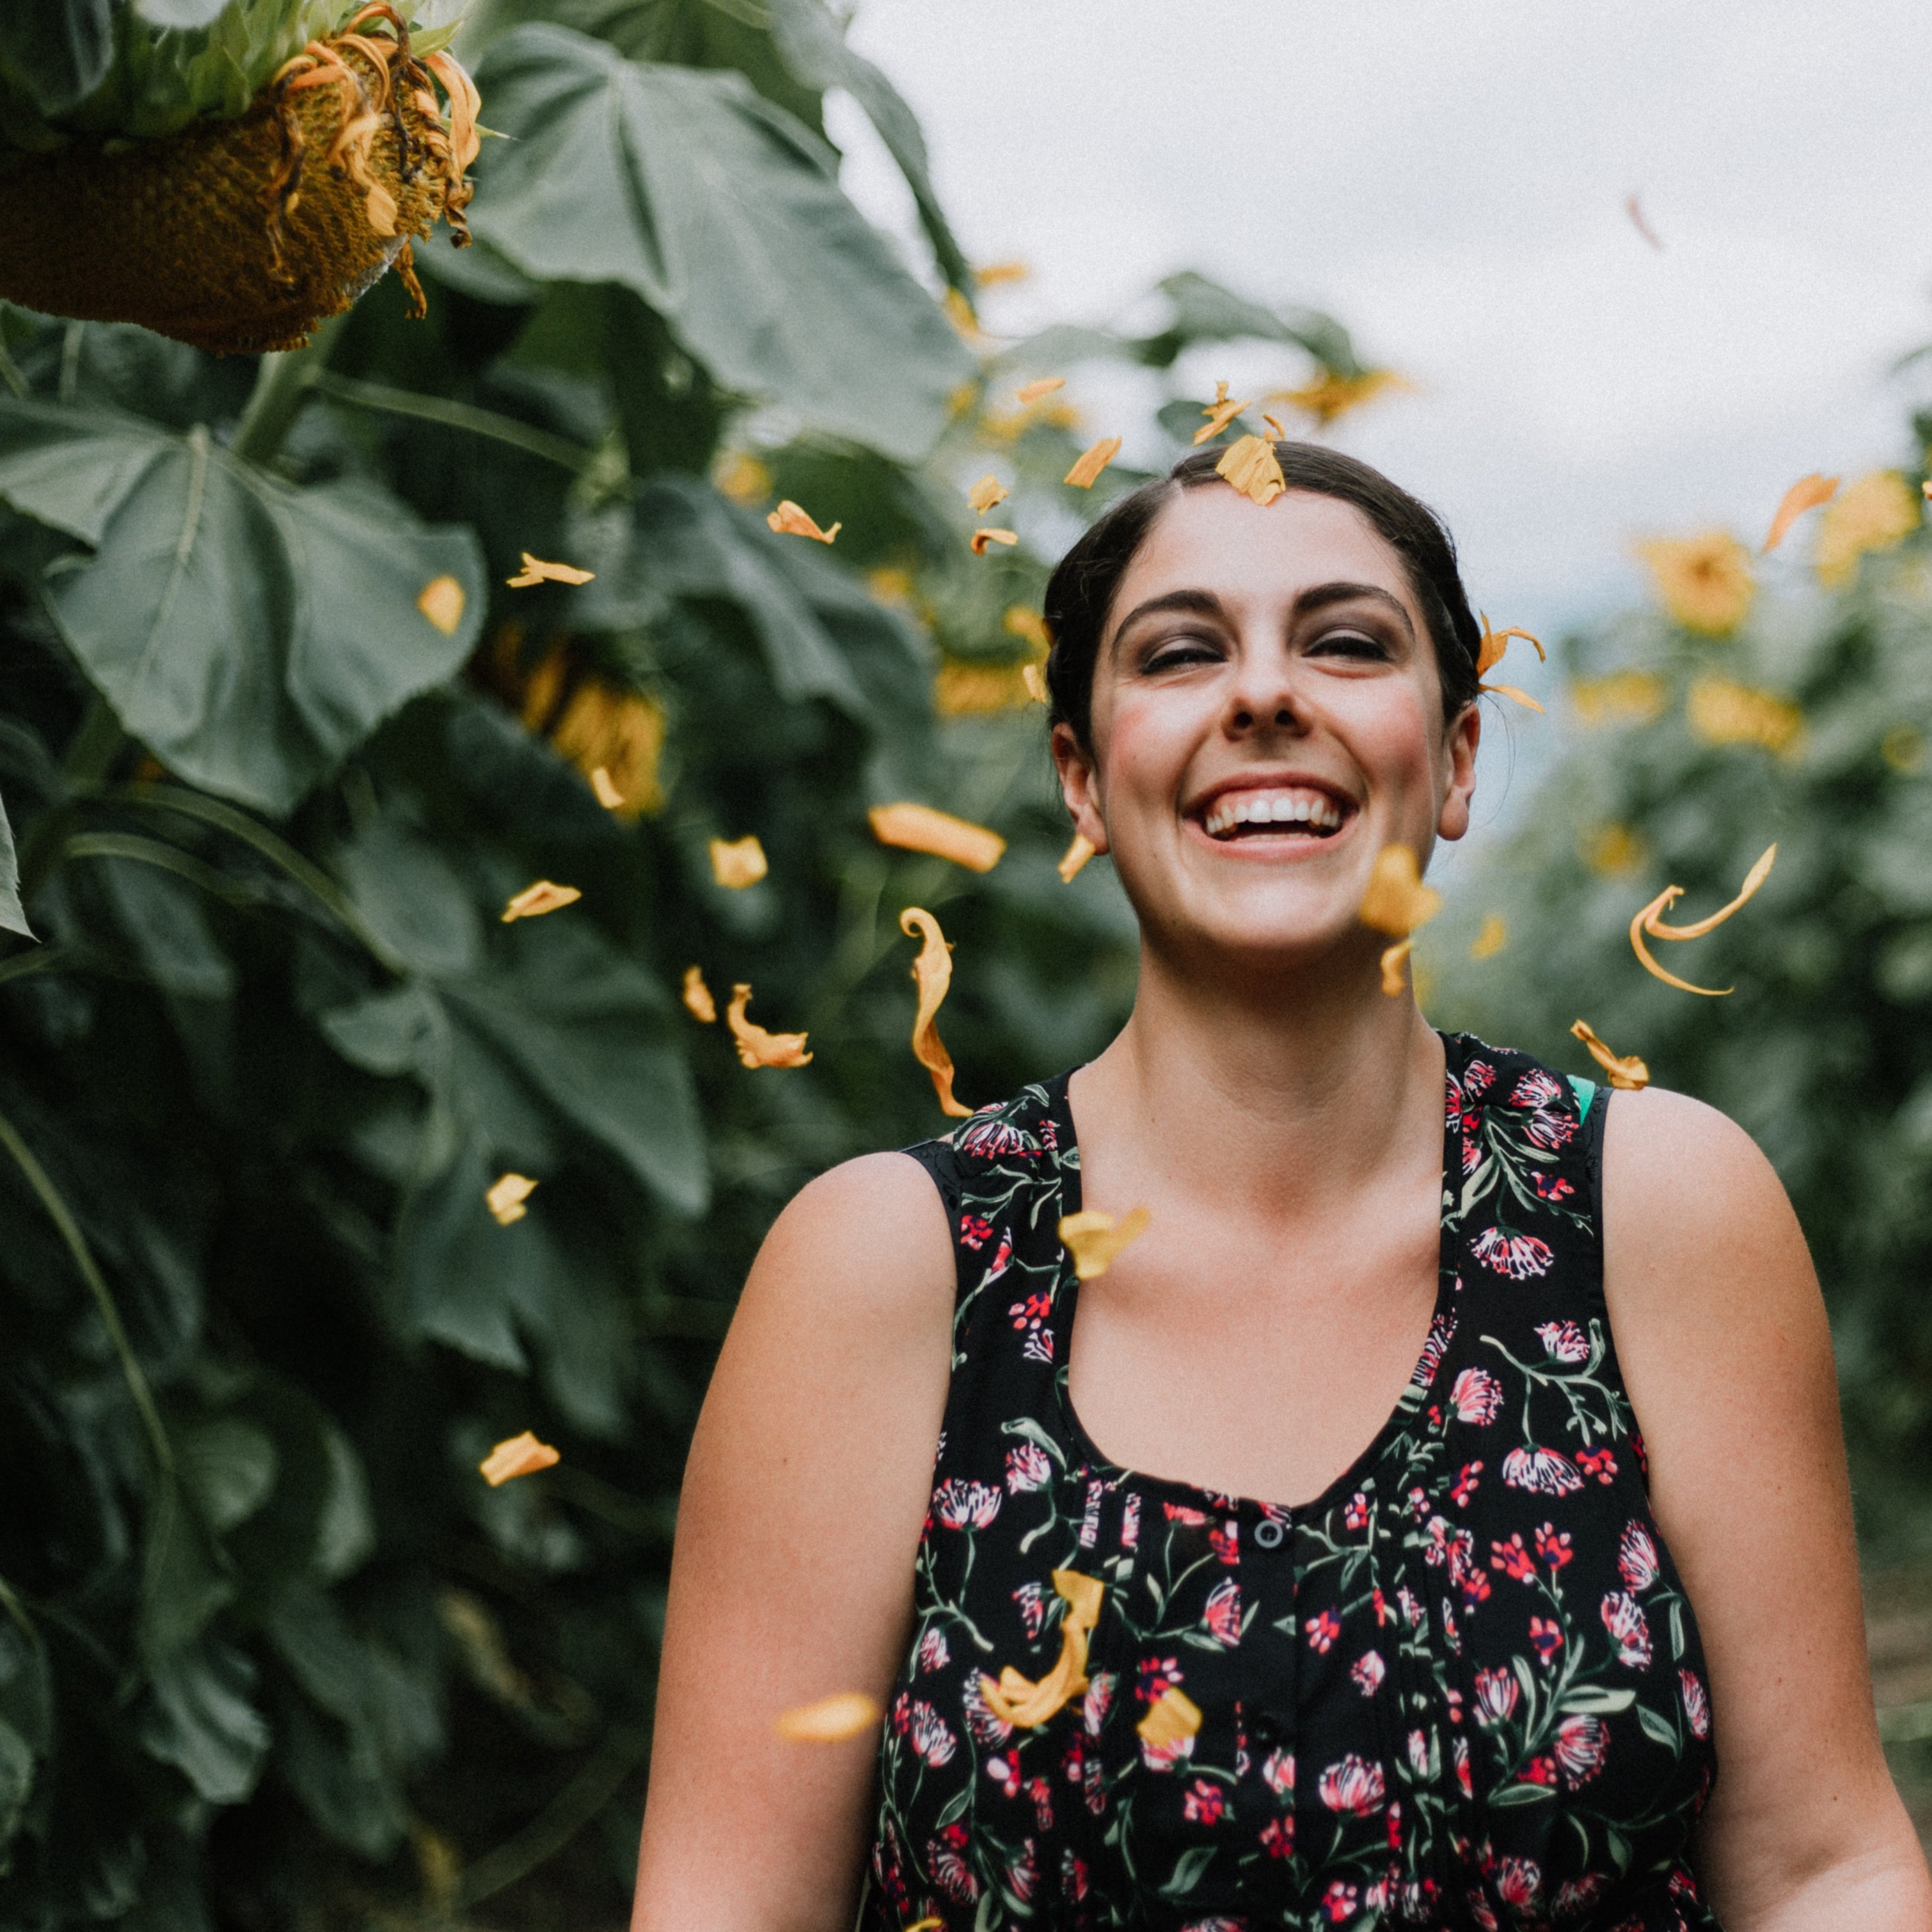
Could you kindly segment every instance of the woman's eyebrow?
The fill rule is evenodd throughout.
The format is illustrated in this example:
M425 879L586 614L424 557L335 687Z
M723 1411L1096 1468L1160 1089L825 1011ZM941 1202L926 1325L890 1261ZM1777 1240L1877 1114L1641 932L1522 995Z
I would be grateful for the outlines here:
M1338 580L1310 587L1297 595L1293 607L1293 615L1298 618L1338 603L1366 599L1382 604L1397 616L1412 643L1414 639L1414 629L1407 611L1399 599L1381 586L1362 583Z
M1148 616L1168 611L1180 611L1225 619L1225 608L1216 594L1205 589L1181 588L1153 597L1134 607L1114 628L1116 640L1137 621Z

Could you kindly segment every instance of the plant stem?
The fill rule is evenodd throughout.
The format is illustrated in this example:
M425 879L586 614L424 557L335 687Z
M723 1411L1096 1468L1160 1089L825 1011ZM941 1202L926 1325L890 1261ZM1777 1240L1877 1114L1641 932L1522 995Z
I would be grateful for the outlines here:
M313 386L332 399L368 409L436 424L502 442L580 475L596 461L597 452L496 412L451 398L435 397L321 370L312 379Z
M231 444L231 453L238 459L260 464L268 463L279 452L315 384L325 370L328 354L344 318L336 316L321 322L307 344L297 350L268 352L261 358L254 388Z

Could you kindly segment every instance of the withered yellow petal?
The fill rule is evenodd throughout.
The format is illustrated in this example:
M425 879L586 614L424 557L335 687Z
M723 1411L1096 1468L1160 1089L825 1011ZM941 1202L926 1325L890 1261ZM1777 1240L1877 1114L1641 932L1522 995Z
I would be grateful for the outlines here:
M766 878L769 868L766 855L757 835L747 835L736 842L713 838L708 842L708 850L714 875L719 885L730 890L744 890Z
M908 908L901 913L899 924L904 934L922 938L922 946L911 970L918 992L918 1004L910 1042L915 1057L930 1076L943 1112L952 1118L969 1118L973 1110L958 1101L952 1093L955 1066L937 1030L936 1015L949 989L951 975L950 949L934 916L920 908Z
M523 568L520 574L506 580L512 587L529 587L548 580L575 586L594 580L594 573L565 564L542 560L526 551L521 553Z
M843 525L836 522L828 530L822 529L798 503L785 499L766 517L768 526L774 533L794 535L829 544L833 542Z
M1196 447L1220 434L1252 404L1250 400L1228 400L1221 397L1214 403L1204 406L1202 413L1208 419L1193 435L1192 442Z
M1286 484L1273 445L1262 438L1246 434L1229 446L1216 466L1216 474L1258 506L1265 508L1285 490Z
M1546 661L1546 652L1539 638L1523 628L1512 626L1498 631L1492 629L1485 614L1480 614L1482 634L1479 645L1476 668L1478 678L1484 676L1504 657L1510 640L1520 638L1535 648L1540 660Z
M908 802L871 807L867 816L874 836L883 844L944 857L976 872L987 872L998 863L1006 848L1006 840L996 832L933 808Z
M830 1744L845 1741L866 1732L880 1722L883 1714L878 1700L861 1692L839 1693L784 1712L775 1720L774 1729L778 1736L791 1742Z
M1594 1061L1604 1070L1612 1088L1624 1090L1640 1090L1648 1084L1650 1076L1646 1063L1636 1056L1618 1057L1583 1020L1578 1018L1569 1030L1584 1045Z
M808 1036L805 1033L773 1034L745 1018L752 990L748 983L736 983L726 1016L742 1064L748 1068L796 1068L808 1064L814 1056L806 1049Z
M1544 713L1544 707L1541 704L1519 687L1499 683L1483 682L1478 688L1484 694L1504 696L1524 707L1540 714Z
M970 548L975 554L984 556L989 544L998 544L1007 547L1016 546L1018 542L1017 533L1010 530L980 527L974 531L970 539Z
M1143 1234L1150 1222L1150 1210L1138 1205L1120 1219L1095 1209L1060 1217L1058 1223L1058 1236L1073 1258L1076 1278L1082 1282L1099 1277L1125 1248Z
M1177 1686L1168 1684L1136 1725L1136 1732L1150 1748L1159 1749L1172 1746L1198 1734L1203 1720L1200 1708Z
M1050 693L1042 668L1039 663L1028 663L1022 667L1021 676L1023 685L1030 698L1036 703L1045 704L1051 701Z
M694 964L687 968L683 976L680 998L688 1011L702 1024L715 1024L717 1015L715 1000L704 980L700 967Z
M988 1708L1004 1722L1019 1727L1032 1727L1046 1723L1072 1697L1082 1694L1088 1687L1086 1666L1088 1635L1096 1624L1105 1587L1100 1580L1064 1569L1051 1573L1055 1591L1067 1606L1061 1622L1062 1651L1052 1670L1036 1682L1028 1680L1010 1665L1004 1667L998 1681L982 1675L979 1680L982 1696Z
M1379 958L1382 991L1387 996L1399 996L1406 988L1403 968L1413 951L1413 938L1401 939L1384 950Z
M1083 834L1076 832L1056 868L1064 881L1069 884L1096 854L1098 848Z
M1766 554L1776 548L1797 518L1810 509L1828 502L1835 494L1840 478L1813 472L1798 479L1787 490L1777 508L1762 550Z
M1422 884L1415 854L1407 845L1393 842L1378 852L1358 914L1364 924L1394 938L1404 938L1436 915L1442 903L1439 893Z
M553 1466L560 1460L560 1451L542 1442L531 1432L527 1431L498 1443L478 1467L480 1472L493 1488L511 1480Z
M520 919L543 916L578 901L582 896L579 889L541 879L510 898L500 916L502 923L512 922Z
M1737 896L1724 907L1701 920L1687 926L1675 926L1664 923L1660 912L1646 916L1643 929L1653 936L1672 940L1687 940L1701 938L1726 921L1753 897L1774 867L1778 847L1774 842L1760 856L1749 871ZM1673 894L1682 890L1672 887Z
M1067 484L1084 489L1090 488L1122 447L1122 439L1114 436L1096 440L1076 460L1063 480Z
M433 579L424 586L417 600L417 608L425 620L444 635L453 635L460 623L466 604L466 596L460 583L454 575L445 574Z
M525 1203L538 1184L533 1179L508 1171L499 1178L486 1192L486 1203L497 1222L507 1226L524 1217L527 1211Z
M967 493L967 502L976 514L982 515L1008 497L1011 493L993 472L989 472L976 482Z
M593 767L589 777L591 788L599 803L608 810L615 812L621 809L626 803L625 794L618 788L606 766L600 764Z
M1694 985L1663 968L1645 944L1644 934L1650 920L1660 916L1682 894L1683 889L1672 885L1638 910L1631 922L1630 929L1630 944L1636 956L1646 970L1665 983L1696 995L1720 998L1728 995L1733 988L1713 989Z
M1272 414L1263 412L1262 419L1273 439L1277 442L1289 440L1287 432L1281 422Z
M1477 935L1468 949L1471 958L1478 960L1487 959L1500 953L1508 946L1508 936L1506 922L1498 914L1486 914Z
M1022 386L1016 392L1017 400L1022 405L1030 405L1064 387L1066 378L1056 376L1038 379Z

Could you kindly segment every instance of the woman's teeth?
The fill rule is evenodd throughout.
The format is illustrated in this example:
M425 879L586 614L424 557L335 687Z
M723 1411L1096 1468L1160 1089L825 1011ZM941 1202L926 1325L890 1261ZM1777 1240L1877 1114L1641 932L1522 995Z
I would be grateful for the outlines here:
M1225 795L1216 801L1203 818L1204 829L1210 837L1225 839L1241 836L1244 830L1258 831L1282 825L1302 827L1318 836L1326 836L1339 829L1344 817L1341 808L1328 796L1312 790L1300 790L1247 792Z

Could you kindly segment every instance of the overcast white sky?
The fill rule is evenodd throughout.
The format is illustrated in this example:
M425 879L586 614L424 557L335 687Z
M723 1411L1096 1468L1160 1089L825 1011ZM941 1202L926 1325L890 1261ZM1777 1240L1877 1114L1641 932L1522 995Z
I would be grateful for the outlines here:
M1932 338L1932 6L1913 0L861 0L850 38L891 74L922 118L944 202L975 260L1027 260L1033 280L986 302L994 328L1119 318L1162 273L1192 266L1260 298L1327 307L1353 329L1366 359L1396 368L1420 385L1351 418L1336 437L1435 503L1458 534L1472 595L1496 620L1551 629L1641 596L1630 538L1724 522L1757 542L1786 484L1810 469L1855 472L1906 455L1905 404L1932 386L1888 373L1900 355ZM904 190L840 112L848 188L877 220L904 229ZM1268 365L1220 358L1230 376L1298 375L1288 352ZM1653 250L1624 212L1632 190L1665 247ZM1108 396L1087 386L1097 434Z

